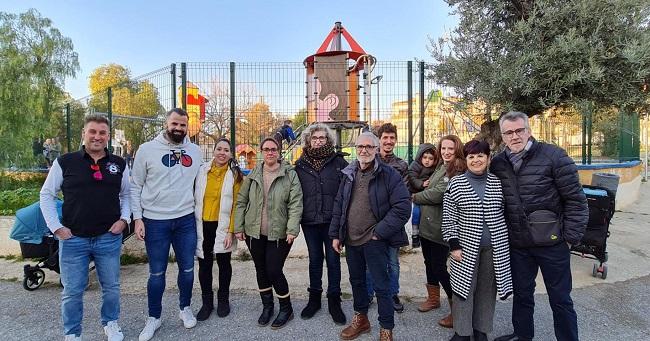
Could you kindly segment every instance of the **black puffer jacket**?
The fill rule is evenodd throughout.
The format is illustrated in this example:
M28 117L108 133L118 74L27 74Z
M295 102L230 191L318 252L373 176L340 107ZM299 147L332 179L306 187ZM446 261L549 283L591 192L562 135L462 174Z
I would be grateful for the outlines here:
M491 162L490 171L501 179L506 208L505 212L511 246L517 248L535 247L526 220L526 216L533 212L540 210L548 210L556 213L562 220L562 239L572 244L579 243L584 233L589 214L586 197L580 184L577 169L574 162L563 149L549 144L538 142L531 138L533 143L530 149L524 157L519 171L515 174L510 161L505 151L496 155ZM514 186L517 182L523 208ZM516 182L512 180L516 175Z
M340 153L336 153L328 159L322 169L318 172L308 163L301 156L295 164L295 169L300 181L303 193L303 210L301 224L305 225L330 224L332 217L332 210L334 202L340 182L343 177L342 171L348 164Z

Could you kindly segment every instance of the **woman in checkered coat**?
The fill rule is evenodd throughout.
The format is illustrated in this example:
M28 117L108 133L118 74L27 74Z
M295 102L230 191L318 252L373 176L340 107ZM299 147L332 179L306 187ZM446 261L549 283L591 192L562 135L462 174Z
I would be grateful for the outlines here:
M450 182L444 196L442 230L444 240L449 242L451 253L450 271L453 300L452 312L455 332L453 341L469 340L472 334L477 341L487 340L487 334L491 332L495 307L495 297L497 293L501 299L506 299L512 292L512 284L509 259L509 247L507 229L504 217L503 195L499 179L487 171L490 152L488 142L473 140L464 145L464 153L468 169L466 173L453 178Z

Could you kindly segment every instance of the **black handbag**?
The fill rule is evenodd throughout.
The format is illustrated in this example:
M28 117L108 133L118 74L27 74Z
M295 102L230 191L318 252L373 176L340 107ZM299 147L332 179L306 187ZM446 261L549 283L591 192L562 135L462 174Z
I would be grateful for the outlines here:
M562 233L563 220L561 215L549 210L538 210L528 213L523 201L520 195L518 182L513 170L509 168L512 181L514 184L515 197L519 199L519 203L522 208L524 216L523 221L529 232L533 243L536 246L550 246L558 244L564 240Z

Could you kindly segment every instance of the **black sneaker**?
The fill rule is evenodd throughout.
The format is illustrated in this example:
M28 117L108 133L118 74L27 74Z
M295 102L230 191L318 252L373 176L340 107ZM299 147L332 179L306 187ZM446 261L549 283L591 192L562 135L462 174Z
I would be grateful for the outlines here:
M404 310L404 306L400 301L399 297L396 295L394 296L393 297L393 305L395 312L400 313L402 313Z

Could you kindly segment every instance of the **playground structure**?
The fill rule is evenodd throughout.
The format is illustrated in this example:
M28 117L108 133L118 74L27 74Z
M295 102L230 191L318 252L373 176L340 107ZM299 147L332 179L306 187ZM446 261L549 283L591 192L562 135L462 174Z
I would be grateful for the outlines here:
M362 129L367 128L367 121L360 120L361 101L359 96L363 96L363 118L369 117L371 110L370 83L372 71L376 63L376 58L367 53L343 26L341 22L336 22L315 54L308 56L303 63L306 69L307 99L307 123L321 122L326 124L336 132L336 148L340 151L352 143L344 143L343 136L352 138ZM350 46L350 50L344 50L343 45L344 40ZM360 87L360 78L364 85ZM346 135L343 131L350 131ZM294 155L290 150L289 154Z

